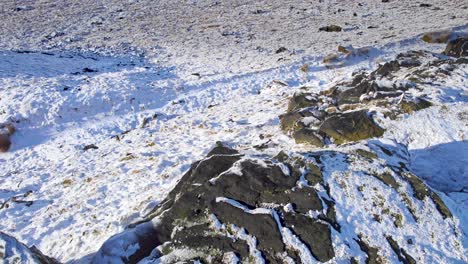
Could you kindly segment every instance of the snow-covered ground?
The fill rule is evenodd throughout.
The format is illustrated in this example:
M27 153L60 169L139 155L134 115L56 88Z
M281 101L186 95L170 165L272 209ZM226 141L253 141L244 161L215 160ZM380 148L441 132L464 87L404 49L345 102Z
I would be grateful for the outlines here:
M8 1L0 6L0 25L0 122L14 122L17 129L11 150L0 155L0 203L16 196L31 203L8 202L0 211L0 230L16 237L29 246L36 245L41 251L62 261L78 260L96 251L105 240L132 222L141 218L170 191L192 162L203 157L218 140L248 153L254 145L269 144L264 153L274 155L280 150L298 151L311 149L296 144L280 131L277 116L285 111L288 97L302 86L323 90L342 80L351 78L351 73L358 69L369 69L402 51L420 49L442 51L445 45L427 44L419 40L419 34L432 30L456 27L460 31L467 32L467 3L463 1L425 1L433 7L420 7L420 3L412 1L360 1L361 6L354 2L330 1L307 3L303 1L222 2L202 1L153 1L60 1L56 3L44 1ZM383 137L405 144L413 157L412 169L434 185L439 185L443 177L462 179L465 187L467 176L467 70L465 66L464 78L450 81L440 88L446 91L435 106L399 120L380 120L387 132ZM324 55L342 45L372 46L376 49L369 55L357 58L341 68L328 69L320 62ZM449 191L446 201L465 227L468 196L466 190L455 190L451 186L442 186L441 191ZM318 32L318 27L330 24L340 24L345 31L337 33ZM299 69L308 63L307 74ZM275 53L282 46L288 51ZM92 144L98 148L83 149Z

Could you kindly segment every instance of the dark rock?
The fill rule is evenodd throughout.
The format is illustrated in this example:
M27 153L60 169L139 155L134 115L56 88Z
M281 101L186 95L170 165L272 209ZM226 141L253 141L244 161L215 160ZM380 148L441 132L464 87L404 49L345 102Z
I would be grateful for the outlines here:
M84 146L83 150L86 151L92 149L98 149L98 147L97 146L93 144L89 144L89 145Z
M314 95L310 93L297 93L293 95L293 96L289 101L287 112L291 112L297 110L310 107L317 106L319 102L315 95Z
M327 206L327 210L325 215L319 215L318 218L330 224L336 231L341 232L341 225L337 222L336 217L335 202L332 201L325 198L322 198L325 203Z
M286 51L288 50L284 47L280 47L278 50L277 49L275 53L278 54Z
M319 147L322 147L324 144L322 139L315 130L307 128L303 128L299 130L295 132L294 132L292 136L297 144L307 144Z
M258 161L247 159L241 160L242 156L237 151L226 148L220 142L207 158L193 164L177 185L169 194L149 215L145 222L135 224L128 230L105 243L94 259L94 263L99 263L105 260L105 256L112 254L112 248L123 247L119 239L124 238L132 243L138 243L141 247L130 256L118 256L124 263L134 263L149 255L154 248L161 246L163 255L174 249L185 248L195 250L201 260L206 256L212 256L216 263L221 261L223 253L233 252L244 261L249 258L246 243L240 239L234 240L221 231L214 230L209 220L212 215L229 228L231 224L246 230L247 234L254 236L257 240L257 248L268 263L279 263L278 254L287 252L278 224L273 215L278 215L280 222L293 223L297 222L311 224L303 227L296 226L292 227L305 242L309 244L317 258L327 260L334 256L330 233L330 227L311 218L298 219L292 218L285 219L284 214L277 214L276 210L287 204L291 204L294 212L305 214L311 210L323 210L322 202L315 189L307 186L298 189L297 182L303 173L295 167L300 166L298 161L292 165L286 164L290 170L289 175L285 175L282 168L271 160ZM270 209L254 214L250 210L263 207L266 203ZM282 154L284 162L293 162L294 160Z
M464 58L462 57L463 58L459 58L453 63L456 64L468 64L468 58Z
M400 186L393 176L390 173L386 172L381 174L375 173L371 175L378 179L384 183L388 186L392 187L393 189L398 190L398 189Z
M342 28L340 26L334 25L331 25L327 26L319 28L319 31L332 32L338 32L342 31Z
M304 117L307 112L296 111L294 112L289 112L285 114L280 115L279 117L281 129L285 132L293 131L297 129L299 125L299 121Z
M423 7L431 7L432 5L433 4L422 3L418 6Z
M323 122L319 129L321 132L334 139L336 144L341 144L347 142L351 142L369 138L374 137L378 137L383 136L384 130L378 126L368 114L365 110L360 110L362 111L357 111L333 115L327 119Z
M361 236L357 236L360 238L355 240L358 244L361 250L367 254L367 257L365 263L368 264L381 264L385 263L378 253L379 252L378 248L372 247L370 246L365 242Z
M463 57L468 56L468 38L464 37L460 37L453 40L449 41L444 52L442 52L446 55L454 57Z
M415 264L417 263L415 259L407 253L404 249L399 247L398 243L390 236L387 236L386 239L392 249L396 254L398 258L398 260L402 262L404 264Z
M307 163L305 175L304 174L305 179L309 182L309 184L313 186L317 184L323 184L323 176L321 171L319 167L316 165L312 163Z
M217 142L216 145L216 147L211 150L207 155L209 157L215 155L232 155L239 154L239 152L235 150L224 146L221 142Z
M419 200L423 201L427 197L431 198L440 214L445 218L451 218L452 214L441 198L433 191L418 177L408 172L404 172L400 174L411 186L413 189L413 196Z
M375 92L379 91L379 87L376 83L372 81L368 82L369 81L363 81L355 86L355 87L340 92L336 98L339 105L359 103L360 101L360 97L365 94L367 94L370 92Z
M9 135L7 134L0 134L0 153L3 152L7 152L9 149L11 145L11 140Z
M289 158L289 157L284 151L280 151L274 158L281 162L284 162L288 160Z
M249 234L251 234L257 238L258 248L270 262L275 262L275 256L277 252L282 252L285 250L285 246L282 241L282 237L277 226L276 222L271 215L265 214L250 214L245 212L241 209L222 203L215 203L213 205L213 212L223 223L234 224L237 226L245 228Z
M82 72L85 73L93 73L97 72L97 70L90 68L87 67L83 68Z
M322 262L326 262L334 257L334 253L333 246L331 242L331 233L327 225L319 222L316 220L306 216L299 214L284 213L284 222L285 226L293 230L293 231L299 238L310 250L315 258Z
M357 149L356 148L355 153L363 157L367 158L371 160L374 160L378 158L377 154L376 154L373 152L368 151L363 149Z
M392 61L391 61L379 66L375 72L374 70L374 75L376 74L384 77L391 76L391 74L396 72L400 69L400 65L398 61L394 60Z

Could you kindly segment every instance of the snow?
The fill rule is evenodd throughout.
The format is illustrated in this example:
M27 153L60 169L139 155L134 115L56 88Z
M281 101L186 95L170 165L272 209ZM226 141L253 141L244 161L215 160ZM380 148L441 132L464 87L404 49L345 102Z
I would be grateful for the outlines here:
M22 244L12 237L0 231L0 263L25 263L30 264L37 263L37 261L33 255L29 248Z
M250 147L269 141L269 148L260 154L274 156L279 152L310 151L310 147L297 145L279 130L277 116L285 111L287 97L305 86L321 91L351 76L354 71L371 68L400 52L412 49L443 50L443 45L429 45L417 40L422 32L454 27L465 33L467 15L464 1L425 1L443 9L423 8L413 1L360 1L361 5L331 1L274 3L270 1L243 2L177 1L86 1L28 1L26 6L16 6L16 1L5 1L0 8L0 123L13 122L17 128L10 151L0 155L0 202L29 193L24 199L33 204L10 202L8 208L0 209L0 230L14 236L29 246L36 245L41 251L62 261L86 262L86 256L93 253L111 236L124 230L127 225L143 218L172 189L191 163L204 157L217 141L222 141L248 154L259 154ZM378 120L387 131L380 143L397 142L406 145L413 171L423 177L434 189L448 193L442 197L460 219L460 225L466 225L467 192L452 192L462 185L466 186L467 86L466 69L428 95L439 104L397 120ZM352 223L345 232L380 228L358 215L366 209L358 206L361 196L349 198L335 185L331 190L343 198L338 205L356 205L355 212L339 212L339 220ZM373 48L367 56L353 56L342 68L328 69L320 62L324 56L335 51L338 45ZM428 243L427 248L410 251L413 256L424 256L426 250L437 255L432 260L443 263L448 255L465 261L460 252L451 254L445 245L438 254ZM441 244L453 245L452 238L444 239L441 228L430 222L427 228L434 229ZM318 32L318 27L337 23L345 29L339 33ZM416 237L418 229L411 227L396 234L402 242L403 233ZM126 248L116 245L123 254L130 254L138 245ZM233 167L230 173L241 175L241 167ZM82 150L88 144L95 144L99 149ZM308 64L308 73L298 70ZM275 53L283 45L288 51ZM329 177L341 177L344 172L336 173ZM219 200L235 206L230 200ZM288 236L288 241L294 242L294 236ZM441 166L449 159L450 166ZM387 242L373 241L375 245Z

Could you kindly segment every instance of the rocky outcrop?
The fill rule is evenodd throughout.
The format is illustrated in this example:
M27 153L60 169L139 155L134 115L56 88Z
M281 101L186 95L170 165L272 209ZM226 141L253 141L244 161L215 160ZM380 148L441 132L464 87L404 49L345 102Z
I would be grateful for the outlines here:
M449 42L448 43L444 52L444 54L450 56L459 58L460 57L464 57L468 56L468 38L466 37L460 37L455 39L454 39Z
M28 263L51 264L55 264L59 262L52 258L48 257L43 254L35 247L28 247L19 241L15 238L7 234L0 231L0 263Z
M125 233L110 240L101 249L94 259L94 263L100 263L111 256L127 263L133 263L140 260L145 256L150 256L152 251L160 258L164 256L176 258L181 261L196 258L212 263L220 263L226 254L232 253L244 261L253 258L261 258L270 263L279 263L287 255L294 258L301 254L309 254L321 262L325 262L333 258L334 254L331 237L331 225L307 214L311 211L325 211L332 206L324 205L316 190L309 185L297 185L304 172L312 174L306 178L320 177L320 170L299 169L300 166L306 166L305 162L287 157L283 164L271 159L261 160L246 158L229 148L217 146L206 158L194 164L164 201L150 214L147 222L138 224L131 229L132 235ZM122 254L116 257L113 239L118 240L125 237L139 245L132 252L122 249ZM296 239L308 252L299 252L291 243L290 239ZM321 217L335 223L332 215L324 213ZM179 254L183 249L192 252L185 257Z
M400 118L434 105L432 98L424 96L424 91L433 85L433 81L446 76L466 62L423 51L413 51L400 54L393 60L378 66L373 72L356 72L350 81L337 84L321 93L304 89L290 98L286 113L279 116L281 129L299 143L322 147L332 143L339 145L347 143L345 147L333 146L333 150L323 149L301 153L280 152L274 157L257 154L243 154L218 142L205 158L193 164L169 195L141 221L130 225L125 231L110 238L93 258L93 263L173 263L195 261L206 263L312 263L316 262L389 263L398 261L411 264L427 260L417 252L433 251L429 254L439 255L437 249L413 243L415 238L435 244L434 237L450 236L458 252L464 251L455 243L460 241L460 231L443 195L433 190L408 169L410 154L406 146L388 139L373 140L384 135L384 129L378 125L379 118ZM428 227L438 227L428 232L417 232ZM339 51L346 54L346 47ZM262 145L253 147L264 150Z
M287 112L279 116L281 129L294 138L296 143L305 144L321 147L331 142L338 144L382 136L384 131L373 119L374 113L379 113L385 117L395 119L404 114L411 114L434 105L430 99L424 95L423 90L436 80L442 80L457 68L462 67L467 62L462 59L448 59L436 54L424 51L410 51L405 53L398 54L394 60L380 65L372 72L357 72L350 81L340 83L324 91L318 93L310 91L305 87L300 92L293 95L289 100ZM454 55L461 53L460 49L466 48L463 38L458 38L456 43L449 42L446 53ZM342 47L340 49L343 54L352 53L354 49Z
M245 263L283 263L284 258L298 263L327 262L335 257L335 244L333 236L353 243L367 255L366 263L385 263L385 258L381 256L379 248L384 246L370 243L365 237L378 236L389 242L388 247L395 252L397 258L412 264L414 259L397 241L380 230L372 234L350 234L349 230L341 235L343 222L338 222L336 204L328 182L324 178L322 170L329 166L325 159L331 158L340 163L337 168L356 165L363 169L362 158L369 158L369 168L390 167L391 170L368 178L383 183L391 189L393 199L405 201L407 208L399 208L417 215L428 209L423 207L436 206L443 217L451 217L450 212L434 192L421 181L416 181L404 167L395 168L384 162L387 154L400 156L401 149L372 145L370 149L380 149L377 153L371 150L351 151L349 155L334 151L309 153L309 159L299 155L291 157L282 151L274 158L245 156L219 143L205 158L194 163L170 194L147 216L146 220L132 225L125 231L109 239L94 257L93 263L111 262L116 263L172 263L197 260L203 263L230 263L233 258ZM378 222L387 217L395 221L395 228L402 228L404 219L399 213L391 211L384 203L376 202L368 205L368 215ZM415 200L401 192L403 188L413 188ZM418 226L417 222L406 219L406 223ZM358 174L350 174L346 177L363 178ZM340 183L341 188L348 188L346 183ZM433 203L423 202L427 196ZM340 207L341 214L347 210ZM420 209L413 208L416 202ZM372 153L364 156L358 153Z

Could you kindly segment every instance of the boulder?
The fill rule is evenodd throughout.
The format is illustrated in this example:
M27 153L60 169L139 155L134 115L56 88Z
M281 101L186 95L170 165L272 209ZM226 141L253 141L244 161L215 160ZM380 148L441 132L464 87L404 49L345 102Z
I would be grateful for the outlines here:
M338 114L333 115L325 120L320 127L319 130L331 138L333 138L335 143L340 144L347 142L351 142L374 137L381 137L385 131L377 125L365 110L360 110L356 111Z
M464 37L460 37L453 40L449 41L444 52L442 52L446 55L454 57L463 57L468 56L468 38Z
M289 164L280 165L269 159L259 160L244 158L234 150L218 144L208 157L193 164L174 189L169 193L168 197L157 206L144 222L133 225L126 231L113 237L104 244L94 258L93 263L112 262L136 263L150 254L155 257L176 256L178 261L189 261L195 259L212 263L220 263L226 254L234 254L244 263L259 255L252 255L252 245L246 236L252 236L257 241L254 245L262 258L269 263L280 263L283 255L292 252L285 245L281 227L283 223L302 239L317 259L325 262L334 257L330 226L305 215L310 211L319 211L324 209L320 198L315 189L307 186L298 187L297 183L302 174ZM177 250L187 250L191 252L185 259ZM131 251L125 249L135 244L139 246ZM282 208L287 205L291 208L286 214Z
M297 110L310 107L317 106L319 102L315 95L310 93L295 93L289 101L287 112L291 112Z
M304 112L296 111L294 112L290 112L280 115L279 117L281 129L285 132L292 131L299 126L299 121L304 117L305 117Z
M9 149L10 148L11 144L10 136L7 134L0 134L0 152L7 152Z
M11 136L16 132L16 128L11 123L7 123L5 124L0 124L0 153L8 151L11 145Z
M293 133L293 139L294 137L296 143L301 144L307 144L319 147L323 147L324 144L322 138L315 130L308 128L303 128Z

